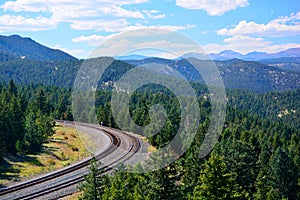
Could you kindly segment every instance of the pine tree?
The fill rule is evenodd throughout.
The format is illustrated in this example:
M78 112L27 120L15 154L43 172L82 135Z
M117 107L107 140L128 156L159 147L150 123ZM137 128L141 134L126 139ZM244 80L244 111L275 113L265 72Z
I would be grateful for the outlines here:
M271 188L271 189L266 195L266 200L287 200L287 198L283 198L285 197L281 195L283 194L277 189L275 189Z
M243 142L238 140L230 143L232 144L230 145L228 151L224 154L226 154L225 161L227 165L231 172L235 173L237 175L236 180L238 184L242 187L244 191L244 195L248 198L253 198L251 197L255 192L255 188L254 186L255 180L257 176L258 171L258 167L256 163L258 159L258 155L255 155L255 151L253 146L245 142Z
M97 162L95 158L93 158L91 164L89 168L89 172L84 178L85 181L79 185L79 191L80 189L83 193L80 197L79 199L86 200L98 200L103 199L102 196L105 192L106 188L109 187L109 179L107 175L102 175L103 170L98 169L101 164Z
M34 110L33 110L29 108L25 120L25 128L24 143L23 147L25 147L27 152L31 152L34 153L40 151L42 148L42 144L46 142L48 138L54 134L54 129L53 129L55 125L54 122L51 117L41 113L42 112L38 110L35 114Z
M26 149L25 151L27 152L31 152L40 151L41 146L39 145L42 144L42 139L38 134L38 128L36 124L37 115L32 111L29 111L26 116L25 121L25 128L24 145Z
M287 152L280 147L279 147L273 156L270 160L270 186L274 191L278 191L280 195L284 198L289 199L297 199L297 191L299 190L298 183L298 175L297 170L293 162L290 157L289 157Z
M17 89L16 85L15 85L13 80L11 79L9 82L8 87L8 91L11 96L17 96Z
M23 125L24 121L23 116L24 118L19 100L18 97L13 95L8 103L9 108L5 111L8 113L9 121L7 122L8 124L9 129L10 129L8 133L9 133L9 140L10 142L8 147L9 151L15 153L15 145L18 139L23 137L24 135L24 130Z
M199 182L195 188L193 194L191 198L192 200L205 199L217 200L222 199L239 199L242 195L240 188L236 181L236 174L232 173L228 170L225 161L224 163L224 158L219 156L215 154L211 154L210 158L204 163L203 168L200 173Z
M44 114L49 114L50 111L49 106L47 102L47 101L44 90L43 89L39 89L36 95L36 99L34 103L35 107L36 105L37 110L39 110Z
M109 190L107 190L103 196L103 200L115 199L122 200L132 199L133 188L134 182L133 184L132 180L130 181L129 175L127 172L123 171L125 168L126 167L122 164L121 164L114 170L113 175L113 177L111 178Z
M56 106L55 107L54 115L56 119L58 119L65 120L66 116L65 118L64 113L66 112L67 108L66 97L64 96L60 96L58 100L58 102Z
M2 128L1 115L0 113L0 161L2 161L3 157L6 152L6 146L4 141L5 141L4 139L5 137L3 132L1 128Z
M267 194L266 194L269 189L268 182L269 177L268 176L268 167L266 166L264 166L260 168L255 184L256 192L254 195L254 198L258 200L262 199L266 199L267 198Z

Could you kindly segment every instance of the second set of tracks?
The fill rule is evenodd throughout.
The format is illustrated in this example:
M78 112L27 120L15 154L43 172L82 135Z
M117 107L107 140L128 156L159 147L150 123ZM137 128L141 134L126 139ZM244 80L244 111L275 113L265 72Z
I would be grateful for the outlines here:
M57 199L63 196L69 195L73 193L78 184L84 180L84 176L88 171L88 166L90 165L93 158L90 157L77 163L62 169L28 181L0 190L0 199ZM109 143L105 150L95 155L94 156L97 161L106 160L103 164L98 167L105 173L112 170L116 165L129 159L140 149L141 143L140 139L138 138L118 130L106 127L99 127L98 125L82 123L76 123L76 127L78 127L100 131L106 135L109 139L110 145ZM67 126L74 126L74 122L67 122ZM66 189L72 187L74 189Z

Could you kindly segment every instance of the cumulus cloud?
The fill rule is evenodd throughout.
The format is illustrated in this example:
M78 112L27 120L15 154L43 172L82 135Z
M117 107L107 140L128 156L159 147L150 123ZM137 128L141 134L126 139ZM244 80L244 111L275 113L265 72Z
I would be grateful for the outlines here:
M183 35L179 33L167 29L157 28L152 28L146 27L144 28L136 29L129 31L111 35L109 36L94 35L88 36L83 36L73 39L74 42L91 42L93 45L95 41L100 42L95 49L90 55L90 57L111 56L113 57L123 55L135 54L139 54L139 52L144 52L141 54L150 56L157 55L166 55L174 57L179 57L179 56L189 52L204 52L199 48L198 44L192 41Z
M195 26L196 25L187 24L189 25L181 26L170 25L160 26L145 26L141 25L135 26L131 26L125 29L127 30L124 31L128 31L138 29L142 29L143 27L143 29L147 28L149 29L153 29L157 28L162 29L173 31L183 30L188 29L194 28Z
M255 22L251 21L252 22L248 22L244 20L239 22L239 24L234 27L235 28L227 29L228 28L221 29L217 31L217 34L222 35L226 35L233 36L237 35L252 36L263 36L278 37L282 37L300 34L300 12L299 12L295 14L291 14L290 16L279 17L279 18L273 20L266 24L259 24Z
M24 11L31 12L46 12L48 7L49 3L51 3L51 0L49 1L48 5L45 5L44 2L39 0L31 0L33 1L27 0L18 0L16 1L8 1L4 3L5 4L0 7L5 11L9 11L7 10L18 12ZM44 6L42 5L44 4Z
M166 17L166 15L164 14L159 14L159 11L157 10L143 10L142 12L146 14L146 16L150 19L161 19Z
M189 29L194 27L194 25L178 26L149 26L138 25L134 26L130 26L122 28L122 32L120 34L135 30L139 30L143 29L145 30L158 29L173 31L176 31L185 29ZM72 39L72 41L76 43L81 42L87 42L89 46L96 46L100 45L103 42L117 35L119 33L114 33L106 36L100 35L98 35L82 36L75 38ZM136 36L141 36L141 34L139 31L139 35ZM149 32L145 32L145 34L149 34ZM132 31L131 34L133 34ZM131 35L134 36L136 35Z
M23 31L36 31L53 29L56 27L57 23L55 20L39 16L35 18L26 18L20 15L14 16L16 15L4 15L0 16L0 32L9 31L14 31L18 30Z
M70 0L46 0L48 1L40 0L17 0L15 1L8 1L4 3L5 4L0 7L5 11L9 10L17 12L25 11L28 12L43 12L50 11L51 13L52 8L59 7L64 7L73 8L77 7L86 8L92 8L96 9L100 7L113 6L118 6L134 4L139 4L147 2L148 0L116 0L112 1L104 0L93 0L95 1L85 0L76 1Z
M89 30L113 32L118 32L129 26L127 19L158 19L165 18L165 14L160 14L158 10L145 10L141 11L122 8L123 5L138 4L147 2L149 0L117 0L113 1L105 0L94 0L96 1L84 0L77 1L69 0L50 0L46 1L40 0L18 0L14 1L7 1L0 7L5 11L38 13L42 16L52 16L50 17L41 17L34 19L30 18L26 18L21 15L17 16L6 15L1 17L4 19L10 18L7 20L1 20L0 25L2 21L2 31L9 30L25 30L29 31L34 30L41 30L50 29L60 23L65 22L70 23L71 28L78 30ZM41 21L39 25L30 25L33 24L37 24L37 21ZM6 25L7 21L9 22L14 21Z
M240 21L237 25L232 28L224 28L217 31L217 35L224 35L230 37L223 40L223 44L210 44L205 46L206 50L210 52L219 52L223 50L229 49L246 54L253 51L256 51L272 53L285 50L291 48L299 48L300 44L295 43L275 44L267 38L274 37L287 37L300 34L300 12L297 13L293 13L288 16L282 16L270 21L265 24L260 24L252 21L248 22L244 20Z
M105 7L101 8L105 14L110 14L116 17L120 17L133 18L138 18L143 19L144 17L144 15L139 11L137 11L127 10L117 6L113 6L109 7Z
M201 10L205 10L208 14L213 16L218 15L222 15L226 12L237 9L239 7L245 7L249 5L248 0L176 0L176 5L179 6L183 7L187 9Z
M17 16L5 15L0 16L2 24L2 30L25 30L29 31L36 30L43 30L48 29L60 23L65 22L71 23L71 28L78 30L102 30L104 25L107 26L108 31L117 31L121 28L128 25L125 19L130 18L141 19L145 18L145 14L140 11L121 8L125 5L146 3L149 0L117 0L115 1L99 0L92 1L88 0L72 1L74 0L50 0L46 1L40 0L18 0L16 1L8 1L0 6L4 12L11 11L21 13ZM22 12L38 13L41 16L37 18L25 18ZM99 18L108 20L104 21L98 20ZM102 27L99 23L105 23Z
M122 30L128 26L128 22L124 19L120 19L116 20L97 20L83 21L77 20L72 22L71 27L72 28L76 30L92 30L99 31L114 32L118 32Z
M97 35L93 34L95 35L86 36L82 36L75 38L72 39L73 42L77 43L81 42L85 42L88 43L89 46L97 46L103 42L116 35L117 34L112 34L107 36Z
M18 0L16 1L10 1L3 3L5 4L0 7L5 11L23 12L21 11L30 12L39 12L50 13L54 17L63 21L73 19L87 17L97 17L105 15L120 17L137 18L143 18L144 16L140 11L123 9L121 5L137 4L146 2L149 0L138 0L118 1L96 0L95 1L85 0L76 1L70 0L50 0L46 1L38 0Z

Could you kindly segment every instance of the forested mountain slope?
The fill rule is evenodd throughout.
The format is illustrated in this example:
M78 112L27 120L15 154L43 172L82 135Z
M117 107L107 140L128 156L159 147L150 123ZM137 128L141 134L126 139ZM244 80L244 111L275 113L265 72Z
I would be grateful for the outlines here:
M10 36L0 36L0 81L8 82L11 78L17 83L27 84L32 83L40 83L65 87L72 87L78 71L84 60L79 60L61 51L51 49L40 44L29 38L23 38L16 35ZM256 92L281 91L300 89L300 81L299 60L296 56L292 58L278 58L270 60L263 60L264 64L257 62L235 59L220 61L214 61L219 70L224 82L226 88L235 88L248 90ZM102 77L102 81L116 80L123 74L130 69L138 65L155 63L169 66L171 70L157 70L161 75L165 75L177 77L174 72L176 70L188 80L194 82L204 83L201 76L186 59L172 60L152 57L143 59L136 60L114 61L106 72L106 77ZM105 61L105 58L97 58L92 61L101 67ZM205 65L205 61L198 61Z
M36 42L30 38L24 38L18 35L4 36L0 36L0 53L8 54L14 56L24 59L44 61L45 60L49 60L47 61L54 60L76 60L76 58L62 51L54 49L49 48L40 44Z
M291 90L300 88L300 73L273 66L271 66L257 62L249 61L245 61L237 59L230 59L232 60L219 61L215 61L215 63L220 72L222 79L223 77L224 84L226 88L235 88L249 90L257 92L280 91ZM141 60L127 60L127 62L136 66L143 65L151 63L156 63L169 66L171 69L176 70L185 77L189 81L204 83L202 77L197 71L188 61L188 59L175 60L171 60L158 58L148 58ZM165 72L164 70L159 72L166 75L177 76L171 71ZM204 65L208 61L204 61L198 60Z

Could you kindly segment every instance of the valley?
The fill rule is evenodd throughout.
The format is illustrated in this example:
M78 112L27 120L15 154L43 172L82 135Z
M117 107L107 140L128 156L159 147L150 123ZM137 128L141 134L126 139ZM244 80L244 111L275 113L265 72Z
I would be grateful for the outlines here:
M223 57L211 56L224 84L225 99L218 99L213 102L218 93L211 93L210 89L217 91L223 89L212 85L207 86L203 78L189 61L188 57L170 59L132 55L127 57L113 58L104 57L84 59L78 59L64 52L48 48L28 38L13 36L0 36L0 141L1 197L16 198L20 195L26 198L51 197L60 198L79 192L80 199L91 199L94 194L100 199L267 199L295 199L299 197L300 100L300 78L298 48L270 55L259 53L247 55L247 59L239 54L229 51L221 52ZM128 84L145 74L149 80L156 81L164 79L181 91L185 90L184 85L177 84L184 79L192 89L193 93L188 95L180 94L161 84L150 83L131 91L117 84L127 73L144 65L148 65L142 74L134 74ZM86 149L97 148L96 139L86 140L79 139L74 130L67 129L63 125L55 126L54 120L69 121L86 128L87 132L103 131L108 139L100 141L103 148L108 146L104 152L96 155ZM17 180L68 166L81 159L79 164L43 177L32 184L6 188ZM108 60L112 61L98 81L76 90L76 80L86 83ZM212 121L223 118L224 122L218 130L210 129ZM204 156L200 157L203 147L212 149ZM88 65L89 72L84 73L80 72L82 65ZM118 98L124 101L128 100L127 108L122 108ZM205 67L209 61L198 59L199 63ZM37 188L35 192L25 193L29 187ZM151 68L151 64L165 66L167 68ZM150 159L140 164L141 157ZM213 113L224 108L224 115L220 112ZM63 178L56 178L61 172ZM258 58L249 60L250 56ZM81 160L87 156L89 160Z

